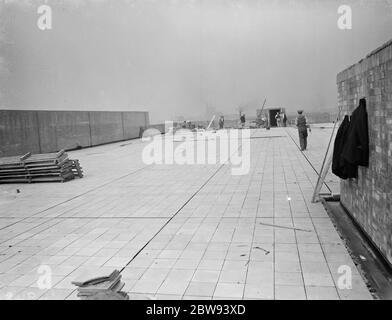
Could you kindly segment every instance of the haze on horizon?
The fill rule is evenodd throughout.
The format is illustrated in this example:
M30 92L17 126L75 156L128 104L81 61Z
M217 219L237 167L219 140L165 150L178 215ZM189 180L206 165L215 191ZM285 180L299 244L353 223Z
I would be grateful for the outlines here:
M300 107L308 111L332 109L337 105L336 74L356 62L391 38L392 22L392 0L353 1L319 0L259 0L92 0L22 1L0 0L0 107L8 109L83 110L149 110L151 123L182 116L189 118L203 116L207 105L226 114L236 113L240 105L249 105L252 113L267 97L267 105L286 107L289 112ZM42 31L37 28L37 6L47 3L53 10L53 30ZM353 15L353 30L341 30L337 27L338 7L343 4L351 5Z

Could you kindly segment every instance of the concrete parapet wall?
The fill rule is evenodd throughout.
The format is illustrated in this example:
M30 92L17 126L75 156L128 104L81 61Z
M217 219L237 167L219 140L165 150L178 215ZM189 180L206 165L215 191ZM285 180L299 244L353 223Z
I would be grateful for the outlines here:
M114 141L119 141L124 139L124 130L122 122L122 115L119 111L118 113L112 112L89 112L89 118L91 133L91 141L92 145L96 145L108 143Z
M82 147L87 147L112 142L136 138L139 137L141 128L146 128L149 124L149 119L148 112L125 112L85 111L36 111L14 110L0 110L0 156L10 156L23 154L27 152L38 153L54 152L63 149L67 150Z

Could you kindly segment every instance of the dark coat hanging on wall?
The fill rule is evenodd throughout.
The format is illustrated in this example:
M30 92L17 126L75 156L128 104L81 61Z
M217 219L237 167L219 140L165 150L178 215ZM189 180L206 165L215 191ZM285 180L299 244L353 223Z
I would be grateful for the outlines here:
M353 178L357 178L357 166L349 163L341 156L343 151L344 145L346 141L348 131L350 124L348 116L346 115L343 120L337 132L335 139L333 153L332 172L336 175L342 179Z
M368 118L366 108L366 99L361 99L358 106L352 114L350 121L346 115L339 128L335 139L333 155L332 172L342 179L353 178L358 178L358 165L368 167L369 163L369 147L368 124Z
M359 105L353 112L351 118L349 129L347 135L347 139L343 150L342 157L348 162L352 164L357 165L368 167L369 165L369 147L368 124L368 117L366 109L366 99L360 99Z

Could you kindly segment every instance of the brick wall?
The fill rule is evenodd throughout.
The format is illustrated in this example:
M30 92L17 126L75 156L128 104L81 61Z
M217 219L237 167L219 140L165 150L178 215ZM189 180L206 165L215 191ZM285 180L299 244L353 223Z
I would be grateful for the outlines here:
M356 108L361 97L366 97L368 116L370 148L370 163L369 168L359 167L358 179L341 180L341 202L371 239L388 261L392 264L392 156L392 40L373 52L356 64L338 74L337 79L339 106L350 112Z

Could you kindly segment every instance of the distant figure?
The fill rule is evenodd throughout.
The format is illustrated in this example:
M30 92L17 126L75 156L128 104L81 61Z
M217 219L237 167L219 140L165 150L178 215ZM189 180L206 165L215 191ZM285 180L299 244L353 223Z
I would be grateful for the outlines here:
M302 151L306 150L307 146L307 140L308 134L307 129L309 128L310 133L312 131L307 123L307 120L305 116L303 114L303 110L298 110L298 115L296 119L296 125L298 129L300 145L301 151Z
M182 127L184 130L187 126L187 122L185 121L183 121Z
M281 117L279 112L277 113L276 113L275 117L277 125L279 128L281 125Z
M263 115L262 114L261 120L262 126L265 128L267 125L267 120L265 116Z
M285 113L283 113L283 117L282 121L283 123L283 127L286 127L287 125L287 117Z
M219 129L223 129L224 125L224 116L222 116L224 115L220 116L219 121Z
M245 118L245 114L241 113L240 112L240 116L241 128L243 129L245 125L246 120Z

